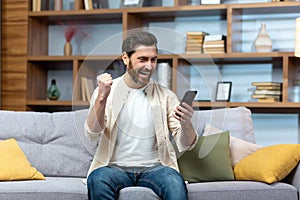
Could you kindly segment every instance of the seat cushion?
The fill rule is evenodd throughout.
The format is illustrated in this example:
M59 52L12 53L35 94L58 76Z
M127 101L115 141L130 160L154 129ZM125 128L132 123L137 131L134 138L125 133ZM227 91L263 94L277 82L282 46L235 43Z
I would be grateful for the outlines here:
M224 200L241 200L239 199L248 200L263 200L267 199L270 200L281 199L298 200L296 188L288 184L279 182L271 185L260 182L242 181L224 181L222 182L208 182L188 184L187 186L189 193L189 200L217 200L221 199ZM0 199L3 200L19 199L26 200L41 200L45 199L68 200L88 200L86 185L83 182L82 178L58 177L46 177L46 180L20 181L16 181L0 182ZM153 191L147 188L139 187L129 187L121 190L120 193L119 200L131 200L135 199L152 200L160 200Z
M291 185L284 183L279 182L270 185L265 183L260 182L244 181L221 181L219 182L214 182L198 183L188 184L189 200L221 200L219 199L226 200L267 200L265 199L272 200L284 199L293 200L298 200L297 191L295 187Z
M67 200L88 200L87 194L87 190L86 185L83 184L82 178L60 177L46 177L46 180L22 181L14 181L0 182L0 199L3 200L19 199L26 200L39 200L46 199Z

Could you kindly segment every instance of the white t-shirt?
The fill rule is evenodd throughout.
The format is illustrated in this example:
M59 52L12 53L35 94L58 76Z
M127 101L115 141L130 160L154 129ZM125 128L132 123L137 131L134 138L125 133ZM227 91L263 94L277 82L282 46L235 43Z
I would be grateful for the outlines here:
M130 93L128 98L119 116L117 121L118 129L118 135L116 145L114 149L114 153L111 160L110 165L116 165L122 167L152 167L160 163L159 158L155 132L154 128L152 112L146 96L144 92L143 93L144 88L139 89L130 89Z

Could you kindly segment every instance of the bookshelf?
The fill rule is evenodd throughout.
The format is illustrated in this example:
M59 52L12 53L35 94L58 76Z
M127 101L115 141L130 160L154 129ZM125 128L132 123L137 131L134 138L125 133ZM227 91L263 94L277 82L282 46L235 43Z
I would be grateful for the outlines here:
M51 55L49 49L51 34L48 27L54 26L60 21L67 23L73 23L95 25L107 25L114 24L117 28L112 34L137 28L150 28L154 26L164 24L173 26L178 21L189 22L210 20L214 24L220 23L219 28L222 32L218 33L226 35L226 53L209 54L209 58L214 62L218 69L228 68L238 65L241 71L246 68L257 65L267 65L279 74L274 75L271 71L271 80L275 78L282 82L282 100L278 102L249 102L245 99L241 100L237 99L230 102L211 102L195 101L193 105L202 109L210 109L220 107L228 107L245 106L256 112L269 113L280 113L284 112L293 113L300 113L300 102L289 102L289 89L294 86L297 74L300 69L300 59L293 56L292 50L279 49L268 53L258 53L244 47L249 41L243 39L249 30L244 27L249 21L260 21L274 17L278 18L282 15L292 21L300 9L300 2L277 2L234 4L201 5L195 6L187 5L187 1L181 0L174 0L173 6L117 8L111 9L106 8L86 10L83 0L74 0L74 10L62 10L56 11L52 10L32 11L32 3L28 0L28 55L26 61L26 71L27 75L26 82L27 87L26 94L26 110L52 111L70 110L89 106L87 101L82 101L80 79L85 76L95 79L97 73L113 67L112 62L120 58L118 52L105 55L90 55L86 54L66 56L60 55ZM72 88L72 97L66 100L50 101L46 99L47 83L48 72L52 70L66 70L71 72ZM175 53L159 53L159 62L168 62L174 71L180 71L190 67L191 63L202 65L208 56L200 53L187 54L179 48L174 50ZM173 72L172 79L172 90L176 92L180 98L183 94L186 86L182 86L179 75ZM186 78L188 82L195 79L194 74L187 70ZM250 31L257 33L257 26L252 26ZM185 34L186 30L175 30L181 32ZM180 46L185 47L184 39ZM213 32L213 30L204 30L200 31ZM239 83L233 82L233 87ZM101 30L109 33L109 30Z

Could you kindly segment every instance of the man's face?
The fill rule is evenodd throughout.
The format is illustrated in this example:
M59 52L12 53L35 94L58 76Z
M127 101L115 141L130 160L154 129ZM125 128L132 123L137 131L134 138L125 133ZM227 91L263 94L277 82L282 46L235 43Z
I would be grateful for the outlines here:
M130 77L129 81L132 83L134 88L138 88L143 87L149 83L150 79L156 68L157 60L157 56L156 47L154 46L147 47L145 46L141 46L136 49L135 53L132 54L130 58L127 58L127 73L128 73Z

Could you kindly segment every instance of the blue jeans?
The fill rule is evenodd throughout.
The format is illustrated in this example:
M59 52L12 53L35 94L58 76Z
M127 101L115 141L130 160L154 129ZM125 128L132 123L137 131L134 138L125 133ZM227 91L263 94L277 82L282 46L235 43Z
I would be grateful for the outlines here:
M161 199L166 200L187 200L188 198L186 185L181 175L175 170L169 167L164 166L160 166L143 170L138 170L138 168L134 168L129 170L125 170L117 167L112 167L108 166L106 167L102 167L94 170L88 177L87 183L89 200L117 200L119 192L122 188L133 186L140 186L149 188L153 190Z

